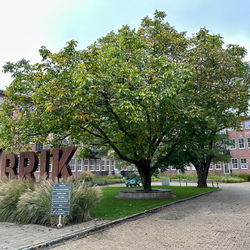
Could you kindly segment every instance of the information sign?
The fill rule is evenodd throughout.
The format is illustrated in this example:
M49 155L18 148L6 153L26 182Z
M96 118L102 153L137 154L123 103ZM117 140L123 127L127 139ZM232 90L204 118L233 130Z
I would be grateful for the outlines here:
M70 204L71 188L71 184L54 184L53 187L52 201L51 208L51 214L52 216L63 215L69 215Z

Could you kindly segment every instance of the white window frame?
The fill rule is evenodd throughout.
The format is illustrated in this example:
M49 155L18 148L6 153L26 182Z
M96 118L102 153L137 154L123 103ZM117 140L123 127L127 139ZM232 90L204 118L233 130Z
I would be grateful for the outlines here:
M190 165L186 165L185 168L186 171L190 171Z
M244 138L238 138L238 145L239 149L245 149L245 147ZM242 140L242 142L239 141ZM243 146L243 147L242 148L242 146Z
M230 172L230 167L229 163L225 162L223 162L224 173L227 174L231 173ZM226 173L226 165L228 169L228 173Z
M210 164L209 166L209 170L213 170L213 164Z
M110 160L106 160L107 171L110 171Z
M246 121L245 122L245 129L250 129L250 120Z
M237 158L233 158L231 159L232 169L238 169L238 162Z
M222 142L221 146L224 150L228 150L228 145L227 144L223 144Z
M105 160L102 159L101 162L101 171L105 171Z
M94 159L90 159L90 171L95 171L95 160Z
M71 165L70 163L71 169L71 171L74 172L76 171L76 159L74 158L71 159Z
M84 171L88 172L89 170L89 159L84 159Z
M111 171L114 171L115 169L115 161L113 159L111 162Z
M100 159L96 159L96 171L100 171Z
M241 158L240 161L241 169L247 169L247 163L246 158ZM244 163L243 161L244 159Z
M220 132L220 134L226 135L227 133L226 129L222 129Z
M233 138L229 140L230 142L230 144L233 143L235 144L233 145L230 145L230 150L235 150L236 148L235 139Z
M247 147L250 148L250 138L248 136L247 141Z
M82 171L82 159L78 159L77 162L77 171Z
M171 170L175 170L177 169L173 166L171 166Z
M52 172L53 164L52 166L53 159L51 157L49 165L49 172Z
M217 162L216 164L215 162L215 170L221 170L221 162Z
M36 172L40 172L40 159L38 159L38 163Z
M68 136L64 138L64 144L66 145L70 145L70 136Z

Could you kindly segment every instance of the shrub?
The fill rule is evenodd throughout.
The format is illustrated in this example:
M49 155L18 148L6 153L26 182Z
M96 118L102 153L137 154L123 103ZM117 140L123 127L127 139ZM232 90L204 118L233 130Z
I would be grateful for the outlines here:
M221 183L222 182L229 183L237 183L246 181L244 179L239 177L240 176L234 176L236 177L232 176L228 175L229 176L224 176L220 178Z
M160 174L158 175L160 179L161 178L165 178L176 179L180 179L178 178L182 179L195 180L197 180L197 174L190 174L183 173L179 174Z
M119 174L115 174L115 175L106 176L106 178L110 180L111 179L123 179L123 176Z
M109 181L109 184L122 183L126 182L125 181L125 179L121 178L123 179L111 179L107 180Z
M80 179L86 181L86 182L91 181L93 180L95 176L94 175L94 174L89 171L83 171L81 174L81 175Z
M244 174L240 174L238 175L239 177L244 179L244 180L249 182L250 180L250 175L246 173L242 173Z
M96 178L90 181L91 182L86 182L86 185L90 187L92 187L96 185L99 186L108 185L110 183L108 179L100 178Z

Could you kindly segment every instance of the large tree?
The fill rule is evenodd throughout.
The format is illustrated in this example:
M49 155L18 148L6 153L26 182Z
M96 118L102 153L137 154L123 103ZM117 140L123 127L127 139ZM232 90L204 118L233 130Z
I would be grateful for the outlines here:
M231 145L227 134L221 134L219 124L212 124L211 122L203 120L195 120L189 121L185 124L185 128L183 129L181 139L175 147L167 154L165 153L164 149L159 150L159 154L157 164L166 169L171 165L180 170L184 171L186 166L192 163L196 169L198 178L197 187L207 187L207 178L210 164L223 161L224 162L229 162L231 158L230 153L228 149L228 145ZM235 127L236 129L238 125L236 121Z
M247 94L247 87L245 78L249 68L242 60L246 52L240 46L229 46L224 50L221 37L210 35L207 30L202 29L191 38L187 38L184 32L178 32L164 20L166 16L164 12L155 11L154 21L147 17L143 19L141 25L138 30L131 29L127 26L123 26L117 33L111 32L84 50L76 51L76 41L70 41L64 49L54 54L44 47L39 50L43 61L34 65L25 60L15 63L7 63L4 67L4 72L10 72L14 80L6 92L7 98L2 105L1 120L2 124L1 135L1 146L7 150L12 151L30 143L46 142L53 146L58 146L65 138L70 136L71 143L81 145L82 150L93 148L111 149L118 155L120 159L135 164L139 172L146 192L151 190L151 176L158 167L159 152L163 150L166 156L171 155L177 145L183 143L187 123L191 121L211 120L224 123L222 127L228 125L228 118L236 117L236 119L246 111L247 106L245 102ZM11 112L16 112L16 116L10 116Z

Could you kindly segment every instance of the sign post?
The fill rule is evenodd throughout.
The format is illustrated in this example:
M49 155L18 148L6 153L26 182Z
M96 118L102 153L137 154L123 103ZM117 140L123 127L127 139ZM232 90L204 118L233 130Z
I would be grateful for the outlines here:
M69 215L70 205L71 188L71 184L65 184L61 183L63 184L54 184L53 187L52 201L51 208L51 214L52 216L56 216L59 215L59 224L56 226L59 228L62 226L61 221L61 216L64 215Z

